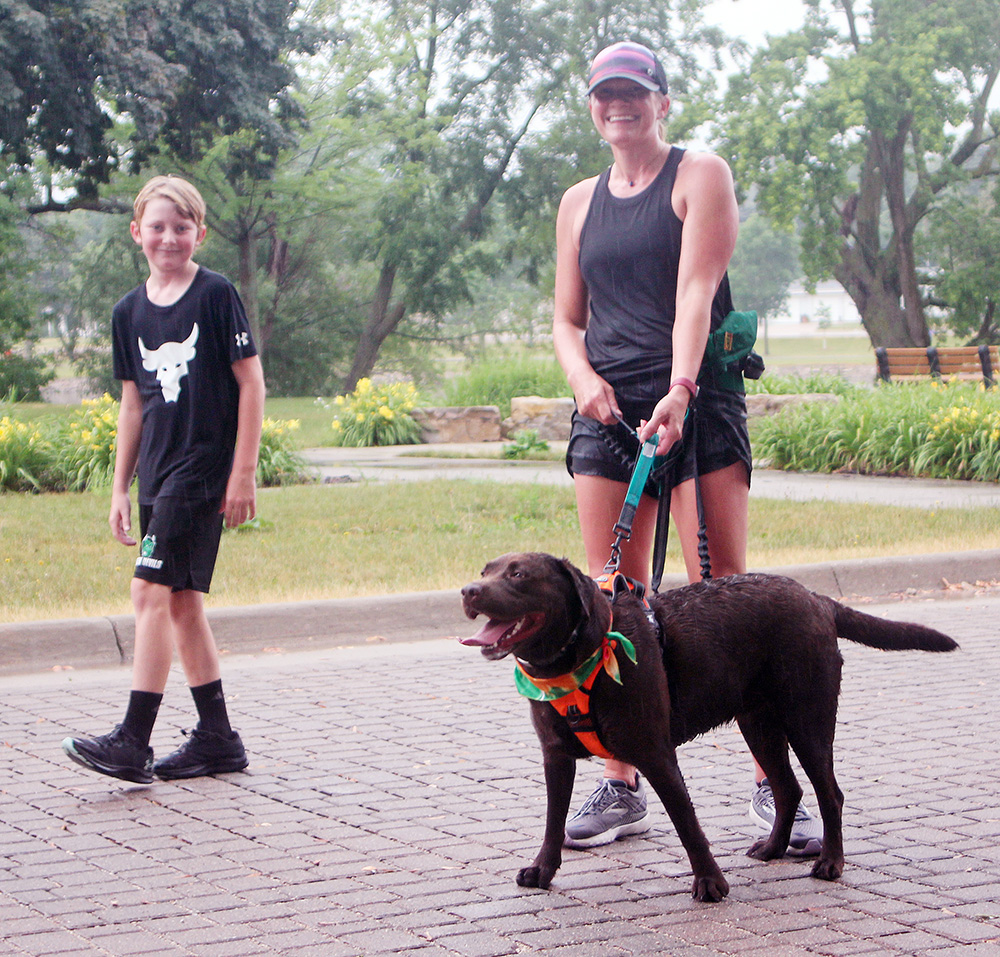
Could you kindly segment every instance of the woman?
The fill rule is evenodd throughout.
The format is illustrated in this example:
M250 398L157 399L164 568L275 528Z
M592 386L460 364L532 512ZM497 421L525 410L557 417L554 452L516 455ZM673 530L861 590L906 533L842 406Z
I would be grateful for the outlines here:
M664 141L661 127L670 107L664 70L656 56L643 45L624 41L600 51L591 65L587 92L593 124L612 151L614 163L600 175L573 185L563 196L557 217L557 261L553 331L555 351L577 401L566 464L573 477L589 574L600 575L610 555L614 532L639 444L657 433L659 450L672 450L689 423L688 439L660 465L657 477L671 492L671 511L690 581L700 579L695 478L697 468L712 574L719 576L745 572L751 463L744 395L716 387L711 368L701 366L708 335L733 308L726 271L737 238L738 212L731 172L723 159L710 153L683 150ZM568 846L593 846L650 828L644 791L634 768L611 759L596 790L567 826ZM657 508L655 484L651 483L639 502L630 539L621 546L620 571L648 586ZM769 790L765 783L754 796L755 819L766 824ZM688 412L697 398L697 423L692 442ZM820 821L809 821L815 826L805 839L821 836ZM801 843L805 834L795 831L792 838Z

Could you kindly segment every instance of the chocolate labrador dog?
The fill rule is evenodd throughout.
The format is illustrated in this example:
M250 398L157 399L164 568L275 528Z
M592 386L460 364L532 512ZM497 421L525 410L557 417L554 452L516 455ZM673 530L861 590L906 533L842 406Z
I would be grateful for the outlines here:
M730 890L698 821L676 760L675 747L734 718L775 793L776 820L769 835L751 846L747 855L765 861L785 854L802 791L788 759L790 745L813 786L824 826L823 848L811 874L834 881L843 871L842 814L843 796L834 776L833 747L842 664L837 636L882 650L952 651L958 645L947 636L924 626L879 619L813 593L789 578L759 574L738 575L695 584L650 597L648 608L630 592L611 601L595 582L568 562L543 553L507 554L488 563L479 580L461 589L466 616L486 616L486 624L463 644L479 646L487 659L498 660L513 652L517 660L519 686L531 692L531 716L542 747L547 796L545 836L534 862L516 875L519 886L547 888L561 863L565 823L572 794L576 760L590 753L583 741L637 767L659 795L689 856L694 875L692 893L700 901L720 901ZM593 677L582 707L564 717L551 702L579 685L585 671Z

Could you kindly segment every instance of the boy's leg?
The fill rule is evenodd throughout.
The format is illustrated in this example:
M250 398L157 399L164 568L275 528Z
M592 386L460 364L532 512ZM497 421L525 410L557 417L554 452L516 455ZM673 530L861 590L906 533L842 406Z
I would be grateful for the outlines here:
M217 648L204 608L202 593L186 589L173 595L172 611L174 638L189 687L198 712L200 729L225 734L231 732L222 686Z
M186 778L242 770L248 763L245 750L238 734L231 728L222 687L217 646L205 613L203 595L208 591L214 569L222 527L222 518L214 504L207 503L194 510L186 543L186 574L171 596L170 609L171 632L199 717L198 725L179 748L155 765L154 772L163 779Z
M157 559L142 565L141 559L151 557L140 552L140 562L131 584L131 593L135 614L135 640L133 654L132 687L124 720L109 733L91 738L66 738L62 743L63 750L76 763L103 774L137 783L150 783L153 779L153 754L149 742L168 676L172 655L170 609L171 585L137 576L161 574L164 563ZM152 515L148 508L140 508L140 522L144 533Z

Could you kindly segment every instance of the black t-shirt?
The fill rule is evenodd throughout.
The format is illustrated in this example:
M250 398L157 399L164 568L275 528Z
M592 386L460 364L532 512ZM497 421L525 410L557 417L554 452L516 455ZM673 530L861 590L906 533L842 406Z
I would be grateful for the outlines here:
M672 358L672 335L683 224L672 208L671 197L678 167L685 151L674 146L655 180L638 195L623 198L612 195L608 187L610 167L599 176L580 237L579 265L589 296L590 315L585 340L588 359L595 371L612 385L620 401L636 402L648 410L668 391ZM711 305L711 329L717 328L732 307L728 277L724 276Z
M115 378L136 382L142 402L142 430L138 462L139 502L151 505L159 495L178 496L191 501L222 501L231 469L237 428L239 389L231 367L234 362L257 354L243 306L235 287L222 275L200 267L190 286L174 304L164 307L149 302L144 283L123 297L113 309L113 364Z

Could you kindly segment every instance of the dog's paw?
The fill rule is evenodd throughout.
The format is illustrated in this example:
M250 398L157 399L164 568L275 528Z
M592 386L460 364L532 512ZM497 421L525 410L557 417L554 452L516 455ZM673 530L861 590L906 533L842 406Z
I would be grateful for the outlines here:
M758 860L765 861L773 860L781 857L784 855L786 848L771 842L770 837L757 840L746 852L747 856Z
M708 903L721 902L729 894L729 886L727 880L720 872L718 875L703 877L696 877L692 887L692 896L697 900Z
M530 887L542 889L548 889L552 879L556 871L556 868L533 865L520 869L517 875L516 882L520 887Z
M838 861L824 858L821 856L814 866L811 872L812 876L821 880L832 881L839 879L843 872L843 861Z

